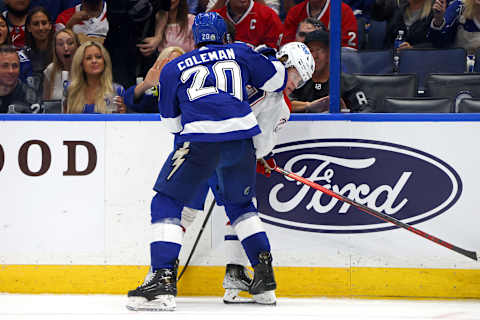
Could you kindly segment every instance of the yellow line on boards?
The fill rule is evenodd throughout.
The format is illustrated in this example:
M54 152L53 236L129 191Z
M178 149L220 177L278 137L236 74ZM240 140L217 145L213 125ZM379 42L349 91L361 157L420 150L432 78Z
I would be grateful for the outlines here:
M365 267L343 268L297 267L275 267L275 273L278 285L277 297L317 297L321 296L366 297L450 298L480 298L480 270L464 269L424 269L402 268L369 268ZM17 293L62 293L85 294L123 294L141 284L148 270L148 266L72 265L0 265L0 292ZM190 266L178 284L179 295L188 296L223 296L222 282L225 270L223 266Z

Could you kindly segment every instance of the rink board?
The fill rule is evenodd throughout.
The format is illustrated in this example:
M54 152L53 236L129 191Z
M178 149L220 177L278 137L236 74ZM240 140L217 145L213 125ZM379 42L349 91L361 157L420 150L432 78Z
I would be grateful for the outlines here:
M123 293L135 286L144 276L149 259L149 205L153 192L151 188L162 163L170 151L173 139L154 115L73 115L17 116L5 115L0 118L0 292ZM279 165L353 198L462 248L478 251L480 247L479 220L476 207L480 153L475 142L480 133L480 115L337 115L295 116L281 132L277 151ZM257 190L259 210L272 245L280 296L391 296L414 297L480 298L480 264L402 229L397 229L303 187L276 174L268 180L259 177ZM216 207L192 261L192 265L179 285L181 295L221 295L224 258L222 241L225 216L221 208ZM203 213L187 232L180 260L185 261L204 218Z

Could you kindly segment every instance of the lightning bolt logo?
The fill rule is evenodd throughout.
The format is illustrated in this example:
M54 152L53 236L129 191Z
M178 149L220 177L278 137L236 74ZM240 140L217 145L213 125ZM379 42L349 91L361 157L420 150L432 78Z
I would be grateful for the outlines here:
M183 146L175 152L172 158L173 163L172 166L172 170L166 179L169 180L173 175L179 168L183 163L185 160L184 156L188 154L190 150L189 151L190 142L184 142Z

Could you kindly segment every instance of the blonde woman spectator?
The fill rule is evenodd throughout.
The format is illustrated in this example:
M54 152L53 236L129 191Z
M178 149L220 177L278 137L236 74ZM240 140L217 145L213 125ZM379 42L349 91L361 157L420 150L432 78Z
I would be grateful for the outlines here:
M43 86L44 90L43 95L45 100L58 100L62 99L64 90L64 81L68 80L74 54L80 44L78 38L74 32L69 29L64 29L57 32L54 37L53 50L53 61L44 71L44 82Z
M187 0L172 0L170 9L167 15L167 24L163 31L162 40L158 49L159 53L165 48L172 46L177 46L182 48L186 52L193 50L195 46L192 30L192 27L195 16L188 13L188 7Z
M109 54L102 44L93 41L89 41L81 45L77 50L73 58L71 70L71 82L67 90L68 94L66 104L67 108L66 113L125 113L127 109L123 101L125 91L122 86L113 83L112 78L112 67Z
M446 8L445 0L435 0L433 7L434 15L429 36L437 47L449 47L449 46L465 48L469 54L474 54L480 47L480 2L476 0L458 0L454 1Z
M432 43L427 37L431 22L433 18L432 4L432 0L376 0L371 9L371 15L372 19L387 22L386 36L384 42L384 48L386 49L394 47L394 43L399 31L404 30L404 42L400 45L399 49L408 49L414 47L419 48L432 47Z

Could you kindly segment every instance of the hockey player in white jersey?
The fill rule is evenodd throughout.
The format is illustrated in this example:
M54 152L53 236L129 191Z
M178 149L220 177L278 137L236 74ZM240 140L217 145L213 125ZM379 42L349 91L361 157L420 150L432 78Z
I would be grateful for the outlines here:
M264 159L270 167L274 167L275 163L271 153L277 141L277 134L286 124L290 116L291 105L288 96L293 90L300 87L311 78L315 68L313 57L305 44L298 42L292 42L282 46L276 56L283 63L288 73L288 81L284 92L266 92L250 87L249 101L262 132L253 138L257 159ZM245 256L243 249L233 228L227 223L224 242L227 266L223 284L225 291L223 299L224 303L248 303L255 302L261 304L276 304L276 298L273 290L255 295L250 298L245 298L240 296L241 291L247 292L252 279L249 270L245 267L248 262ZM257 160L257 172L270 176L270 171L263 165L261 160ZM257 50L269 55L268 48L257 48Z

